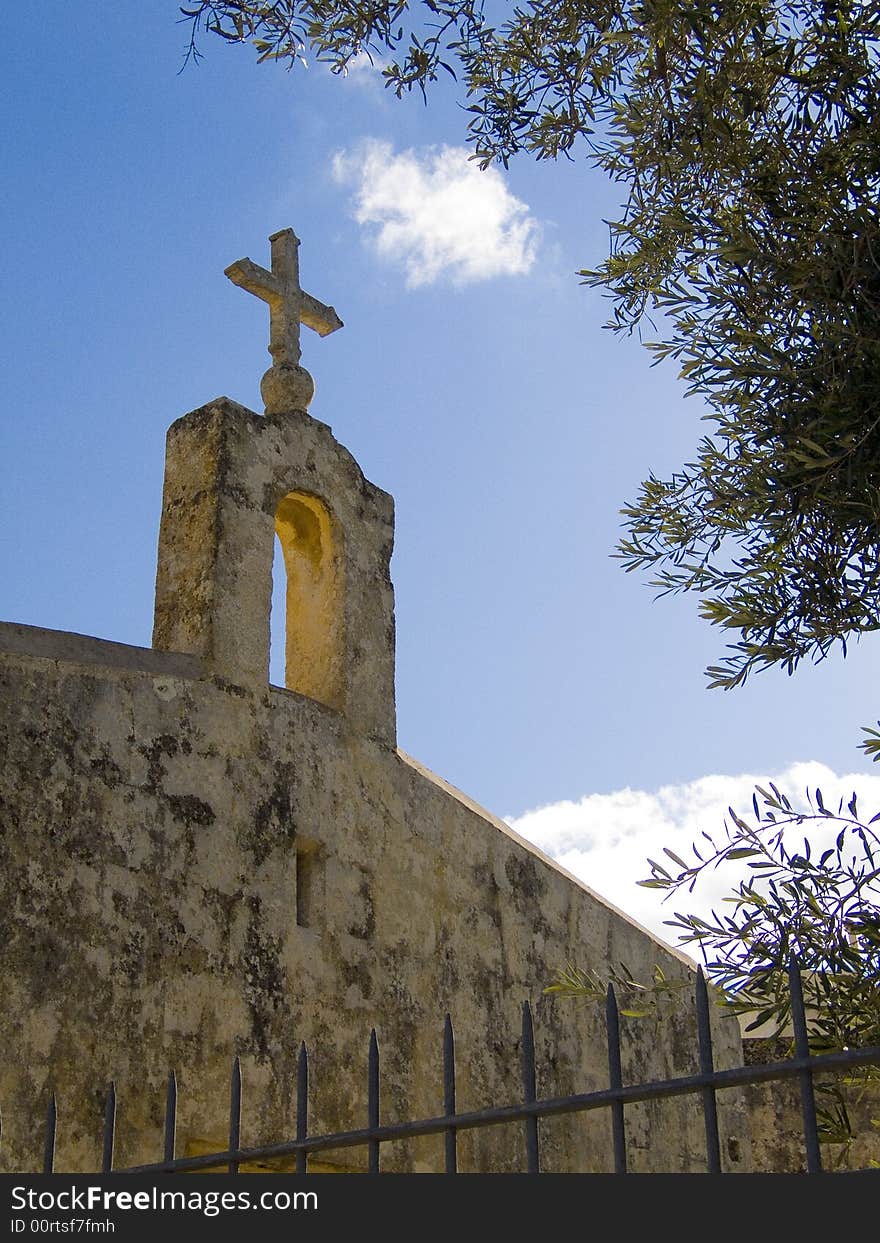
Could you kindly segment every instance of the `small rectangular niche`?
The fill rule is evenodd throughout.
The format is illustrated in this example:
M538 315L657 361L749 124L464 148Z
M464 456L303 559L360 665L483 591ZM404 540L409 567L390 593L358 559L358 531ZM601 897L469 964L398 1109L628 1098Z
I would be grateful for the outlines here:
M296 921L297 926L303 928L314 928L316 920L318 900L320 857L318 843L296 838L296 872L295 895Z

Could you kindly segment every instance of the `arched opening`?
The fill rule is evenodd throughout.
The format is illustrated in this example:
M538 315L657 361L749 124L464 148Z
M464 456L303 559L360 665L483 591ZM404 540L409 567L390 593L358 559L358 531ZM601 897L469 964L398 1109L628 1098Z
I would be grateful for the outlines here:
M285 667L284 686L337 709L344 708L344 629L341 543L337 526L325 504L315 496L294 491L283 498L276 511L275 526L286 574L284 638Z

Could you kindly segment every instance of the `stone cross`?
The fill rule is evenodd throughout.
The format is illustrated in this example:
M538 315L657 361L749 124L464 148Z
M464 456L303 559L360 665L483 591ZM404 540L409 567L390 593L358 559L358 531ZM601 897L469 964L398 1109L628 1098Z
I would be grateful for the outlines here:
M283 413L293 409L306 409L314 392L314 384L308 372L300 366L300 324L304 323L323 337L343 326L333 307L323 304L302 289L299 282L298 239L292 229L288 228L271 235L271 272L246 258L240 259L225 269L227 278L269 304L270 311L270 337L269 350L274 362L263 378L261 389L266 405L266 413Z

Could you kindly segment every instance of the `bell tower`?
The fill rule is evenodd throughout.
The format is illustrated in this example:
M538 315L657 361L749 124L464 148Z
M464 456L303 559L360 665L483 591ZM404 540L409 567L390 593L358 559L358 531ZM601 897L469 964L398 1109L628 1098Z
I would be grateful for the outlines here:
M272 272L240 259L226 275L270 304L272 364L261 383L267 411L262 416L222 396L176 421L168 431L158 558L153 648L198 655L207 674L253 688L268 684L273 549L276 534L281 543L287 575L286 624L286 688L309 697L342 715L350 729L393 747L396 742L394 695L394 603L390 572L394 520L392 497L366 480L353 457L333 436L330 428L306 412L315 385L299 361L299 324L305 323L324 336L342 325L335 312L299 289L296 236L289 229L272 237Z

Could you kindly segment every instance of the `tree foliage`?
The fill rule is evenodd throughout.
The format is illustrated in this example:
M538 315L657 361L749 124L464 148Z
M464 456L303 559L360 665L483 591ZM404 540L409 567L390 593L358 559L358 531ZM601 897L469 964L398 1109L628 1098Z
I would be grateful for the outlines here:
M623 1005L618 1007L619 1016L631 1018L642 1018L654 1012L658 1001L664 998L672 998L691 984L686 978L668 978L658 964L654 964L651 982L645 983L625 964L609 964L600 972L571 962L558 971L550 984L544 989L545 993L576 997L592 1002L606 1002L609 985L613 987L616 998L623 997Z
M255 46L259 57L291 64L313 56L340 73L360 53L379 58L386 85L399 95L417 88L425 94L441 75L456 77L467 104L469 138L482 165L525 151L541 160L581 152L620 184L625 197L620 218L610 224L611 254L599 268L580 273L587 284L604 288L614 302L610 326L625 333L657 320L661 336L648 344L657 359L676 358L689 390L708 402L710 429L693 458L666 480L650 475L636 500L624 509L626 533L617 551L627 569L647 571L659 593L695 592L705 619L739 636L709 673L711 686L736 687L753 671L778 664L791 673L802 658L822 659L833 646L880 626L880 109L880 8L871 0L532 0L513 8L467 0L278 0L274 3L194 1L181 9L190 27L192 56L201 30Z
M793 955L800 966L811 1053L822 1054L853 1048L880 1047L880 837L875 829L880 813L867 822L860 815L855 793L846 807L828 808L819 789L809 799L810 811L799 811L774 785L755 788L752 819L745 819L730 809L723 836L706 833L692 845L692 863L665 847L663 861L648 860L651 876L639 884L665 892L665 900L689 895L718 868L739 877L723 900L726 910L708 916L677 911L665 924L676 932L678 944L697 951L717 998L728 1014L747 1017L746 1033L761 1027L779 1035L790 1029L791 1003L787 965ZM844 1142L853 1137L848 1107L865 1083L877 1081L877 1067L867 1067L841 1080L818 1083L821 1133L824 1140ZM644 1014L670 987L662 975L647 983L639 981L623 966L608 978L627 995L627 1013ZM606 975L568 965L545 990L595 1001L605 995ZM798 831L808 824L813 840Z
M731 1012L753 1016L747 1030L769 1023L781 1031L791 1018L787 965L793 954L803 973L804 1000L811 1019L813 1051L821 1052L880 1044L880 838L872 826L880 815L865 823L860 817L855 793L847 806L828 809L818 788L807 812L794 809L789 799L772 784L769 790L757 786L753 801L753 822L730 810L721 841L704 831L701 842L692 844L693 862L689 863L666 847L664 862L649 860L651 876L639 884L664 891L667 898L693 889L712 871L732 863L747 870L724 901L730 910L707 918L677 911L667 923L683 946L694 946L703 960L707 975L723 992ZM792 832L807 823L827 841L819 848Z

